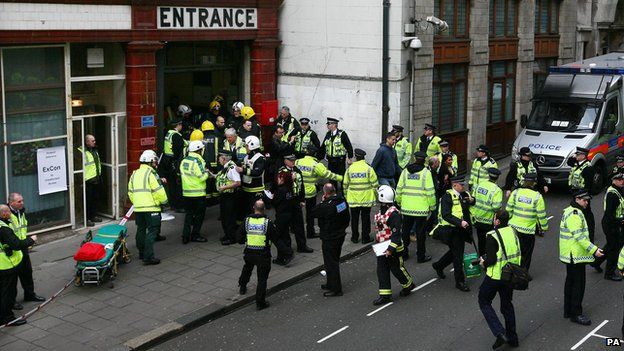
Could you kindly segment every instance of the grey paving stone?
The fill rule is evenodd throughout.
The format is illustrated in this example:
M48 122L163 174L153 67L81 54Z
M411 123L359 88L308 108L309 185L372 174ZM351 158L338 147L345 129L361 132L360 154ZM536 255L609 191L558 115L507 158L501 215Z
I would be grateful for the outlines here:
M205 294L207 292L216 288L217 287L212 284L201 282L197 282L199 283L193 284L194 285L188 287L188 289L194 292Z
M46 316L46 317L30 322L31 323L36 327L40 328L41 329L46 330L58 325L65 323L64 321L58 318L51 316Z
M174 286L170 285L167 290L162 291L162 294L171 297L175 297L189 293L191 291L189 286L189 289L173 285Z
M17 341L20 339L15 336L9 334L10 330L16 328L11 328L7 330L5 327L4 330L0 331L0 348L1 346L4 351L4 346Z
M211 273L218 274L224 273L225 272L231 269L229 266L211 261L214 262L210 265L206 267L206 270Z
M63 320L68 321L75 324L81 324L95 318L96 317L92 314L80 311L76 312L76 313L63 317Z
M110 306L117 308L122 308L126 306L131 303L132 303L132 298L125 296L121 296L117 294L112 298L104 302Z
M199 281L211 284L223 279L225 278L221 275L208 272L204 272L204 273L196 278Z
M2 345L2 351L24 351L28 350L28 351L36 349L41 350L43 350L41 348L34 346L34 345L23 340L22 340L17 339L13 341L4 345Z
M198 282L197 281L196 279L190 279L185 277L181 277L174 280L170 283L176 286L182 287L186 288Z
M106 307L108 306L104 303L100 301L95 300L91 300L82 303L76 306L76 308L84 312L90 313Z
M171 286L170 285L165 283L165 282L158 280L153 282L152 282L143 286L143 288L152 291L157 292L161 292L169 288Z
M222 255L218 257L211 260L211 261L225 265L229 265L234 263L238 263L242 262L243 258L242 259L242 254L239 253L238 255L234 256L230 256Z

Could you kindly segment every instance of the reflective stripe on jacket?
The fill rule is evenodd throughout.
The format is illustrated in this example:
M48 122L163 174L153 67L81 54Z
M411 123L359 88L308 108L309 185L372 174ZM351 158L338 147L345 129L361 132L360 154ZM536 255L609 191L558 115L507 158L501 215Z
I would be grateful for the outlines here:
M135 170L130 177L128 185L128 196L134 207L134 212L161 212L161 205L162 205L168 202L167 195L158 175L152 167L146 164L141 164L139 169Z

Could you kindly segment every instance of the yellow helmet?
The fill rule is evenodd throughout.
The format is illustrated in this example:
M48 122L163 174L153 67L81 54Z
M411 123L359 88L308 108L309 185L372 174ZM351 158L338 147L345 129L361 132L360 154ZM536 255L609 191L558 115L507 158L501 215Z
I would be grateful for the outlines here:
M248 106L244 106L241 110L241 114L246 120L252 118L255 114L255 113L252 107Z
M203 140L203 133L201 130L197 129L193 131L190 136L190 141L199 141Z
M225 102L224 98L220 95L216 95L213 100L219 102L220 104Z
M207 120L202 123L201 128L202 131L211 131L215 130L214 124L210 121Z
M213 100L209 105L210 110L216 109L219 110L221 106L219 102L215 100Z

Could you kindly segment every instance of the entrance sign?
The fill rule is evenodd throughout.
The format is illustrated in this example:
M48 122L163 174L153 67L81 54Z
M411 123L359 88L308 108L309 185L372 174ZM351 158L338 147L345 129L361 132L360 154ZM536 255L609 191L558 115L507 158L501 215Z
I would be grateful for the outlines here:
M37 170L39 195L49 194L68 190L67 189L67 168L65 146L56 146L58 147L41 148L37 150Z
M257 29L257 8L221 8L199 7L183 7L159 6L157 10L157 29L164 29L187 30L222 30L233 29L238 30Z

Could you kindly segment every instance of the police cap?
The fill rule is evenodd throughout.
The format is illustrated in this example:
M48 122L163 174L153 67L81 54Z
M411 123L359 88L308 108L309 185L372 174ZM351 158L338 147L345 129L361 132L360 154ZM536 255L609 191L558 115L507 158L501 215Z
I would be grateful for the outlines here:
M577 147L576 150L575 154L583 154L587 155L589 153L589 149L581 147Z
M328 116L326 124L338 124L339 120L335 118L331 118L329 117Z
M393 131L403 132L404 131L404 127L399 125L393 125L392 128Z
M450 179L451 183L457 183L465 185L466 183L465 178L461 176L455 176L451 178Z
M617 155L616 157L616 161L619 162L624 162L624 155Z
M501 174L501 171L497 168L491 167L487 169L489 176L492 177L498 178Z
M489 152L489 148L486 145L482 144L480 145L476 148L476 152L477 151L488 153Z
M435 131L436 127L434 125L427 123L426 122L424 129L429 129Z
M218 154L221 156L228 156L232 157L234 153L229 150L220 150Z
M620 179L618 180L624 179L624 173L617 173L612 176L612 179Z
M524 156L530 156L532 153L529 147L521 147L519 151L519 155Z
M427 154L426 153L421 151L418 151L413 154L415 158L420 159L425 159L427 158Z
M444 147L449 146L449 145L448 141L441 141L439 144L440 147Z
M537 173L533 172L531 172L524 175L524 180L527 181L537 181L538 175L537 177Z
M366 154L367 153L363 150L358 148L357 147L354 151L355 156L360 157L364 157Z
M291 154L287 155L284 155L284 159L287 160L296 161L297 159L297 157L295 155Z
M300 118L300 120L299 120L301 124L307 124L311 121L310 120L309 118L302 117L304 118Z
M581 189L577 191L572 195L576 198L579 198L589 200L592 198L590 194L585 190Z

